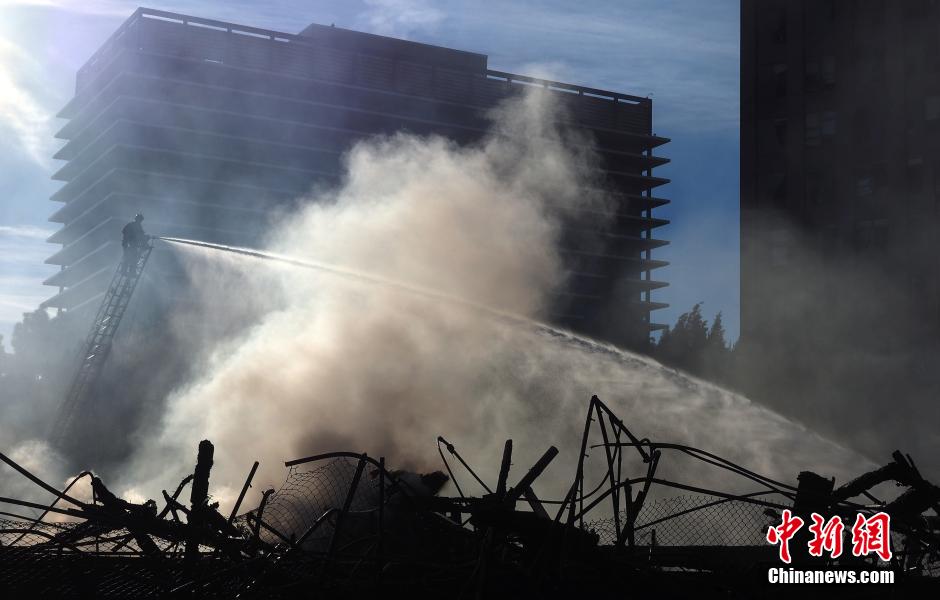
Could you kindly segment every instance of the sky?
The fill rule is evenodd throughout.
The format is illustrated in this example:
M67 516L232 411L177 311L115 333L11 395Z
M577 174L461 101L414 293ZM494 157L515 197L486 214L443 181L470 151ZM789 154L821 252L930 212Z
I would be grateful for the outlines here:
M672 224L654 231L654 236L672 243L654 251L654 258L670 261L672 265L654 272L654 279L670 282L670 287L655 291L652 299L672 305L654 313L654 321L669 324L699 301L709 321L720 310L730 339L737 338L739 327L738 133L739 127L739 0L612 0L606 1L440 0L237 0L217 1L183 0L146 4L153 8L293 33L313 22L488 54L490 69L551 77L569 83L653 98L655 133L673 140L654 152L673 161L653 174L673 180L654 193L673 202L654 213ZM54 116L74 93L74 73L139 4L117 0L0 0L0 332L8 348L13 325L57 290L41 284L58 267L42 264L59 246L44 241L58 226L47 219L58 205L48 198L62 184L49 178L63 164L51 158L61 144L53 134L66 123Z

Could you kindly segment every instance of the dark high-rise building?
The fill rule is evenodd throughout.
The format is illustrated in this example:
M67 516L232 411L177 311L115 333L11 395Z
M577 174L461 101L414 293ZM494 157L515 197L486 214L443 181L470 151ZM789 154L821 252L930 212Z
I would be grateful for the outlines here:
M927 365L940 339L940 62L940 4L934 0L742 0L741 9L741 343L747 355L763 364L755 372L754 394L773 400L812 422L847 422L885 432L900 422L890 415L917 410L918 396L929 395Z
M139 8L78 72L75 96L58 115L69 120L57 136L68 141L55 157L68 162L53 176L65 183L52 199L61 204L50 219L63 225L49 240L63 247L46 261L63 269L45 282L61 290L44 305L75 312L97 304L119 257L120 228L139 210L145 212L147 229L163 234L238 245L255 245L275 215L284 214L312 185L337 182L341 175L341 156L357 139L404 130L418 134L442 134L465 144L479 138L486 129L485 111L512 94L534 85L551 91L595 141L609 187L614 190L617 203L613 229L595 234L602 243L591 249L568 247L575 275L556 316L559 322L585 331L602 332L601 316L610 317L612 301L619 321L630 325L620 336L644 341L657 325L650 322L650 311L666 305L651 301L650 291L667 284L653 280L650 271L666 263L652 259L651 250L667 242L652 238L651 231L667 222L653 217L652 210L668 202L651 193L666 180L652 176L652 169L668 161L652 155L653 149L669 140L652 134L652 105L650 99L488 70L485 55L312 24L297 35Z

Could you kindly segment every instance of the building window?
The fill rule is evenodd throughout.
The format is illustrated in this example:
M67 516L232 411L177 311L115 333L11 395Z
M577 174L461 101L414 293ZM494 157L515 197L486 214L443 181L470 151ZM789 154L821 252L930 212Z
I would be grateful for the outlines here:
M821 68L821 79L823 84L828 85L834 85L836 81L836 68L835 57L831 55L823 56Z
M777 174L775 178L776 184L773 189L773 202L778 206L782 207L786 205L788 193L787 184L787 178L785 174Z
M777 141L781 148L785 148L787 143L788 123L786 119L778 119L774 121L774 128Z
M833 25L835 18L835 4L834 0L813 0L804 3L804 16L803 23L805 35L810 39L815 40L830 38L832 37Z
M922 56L925 66L929 68L937 64L938 52L938 43L936 37L930 34L921 37L923 49Z
M940 165L934 175L934 196L936 205L940 210Z
M940 96L927 96L924 101L925 119L928 121L932 121L940 119Z
M837 114L835 111L826 111L822 113L821 124L820 128L822 136L831 138L836 134Z
M781 9L777 11L775 27L773 33L773 38L776 43L785 43L787 39L787 28L786 9Z
M884 189L887 185L887 164L882 162L873 165L871 169L872 176L874 180L875 189Z
M906 187L909 194L918 194L923 190L924 184L924 173L923 158L913 158L908 161L906 176Z
M819 113L807 113L805 119L805 129L804 133L806 146L819 146L821 142L821 131Z
M806 180L807 189L806 190L807 200L814 205L820 205L826 203L833 193L833 181L831 173L825 172L808 173Z
M775 94L777 98L781 98L787 96L787 66L784 64L777 64L773 66L774 78L774 82Z
M885 188L887 182L886 177L886 167L884 163L876 163L858 172L856 187L858 196L863 197L872 195L877 191Z
M857 70L860 80L868 85L875 86L883 86L886 75L886 61L884 48L881 46L871 46L867 48L867 56L858 62L857 66Z
M875 219L873 220L865 220L856 222L856 239L859 250L882 250L887 246L888 236L888 219Z
M806 177L806 195L808 202L815 205L823 203L820 197L820 175L817 173L808 173Z
M905 9L905 15L909 18L920 18L929 17L934 9L938 6L936 0L920 0L922 1L908 2L903 2Z
M860 146L865 146L871 141L871 126L868 111L864 108L857 108L853 117L852 128L854 136L854 142Z
M871 24L877 27L883 27L885 20L885 4L884 0L871 0L871 3L869 7L869 15Z
M821 86L822 81L820 71L820 66L818 62L807 62L805 66L805 75L804 79L805 83L805 87L807 91L817 91Z
M913 123L908 127L907 132L906 141L909 155L921 155L924 150L924 137L923 133L925 129L919 119L916 124Z

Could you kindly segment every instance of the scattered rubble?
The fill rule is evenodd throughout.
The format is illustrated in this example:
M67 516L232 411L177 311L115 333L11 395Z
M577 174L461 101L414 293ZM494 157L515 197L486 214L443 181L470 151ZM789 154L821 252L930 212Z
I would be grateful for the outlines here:
M253 465L231 513L224 516L208 494L214 448L209 441L200 442L194 472L158 501L135 504L116 497L96 475L85 471L60 492L1 453L2 462L54 497L50 505L0 497L0 596L127 598L168 597L233 598L356 597L369 593L449 598L589 596L638 585L656 585L661 597L681 597L689 584L728 594L764 585L769 567L779 567L776 548L765 541L765 533L784 509L807 518L811 511L852 521L856 515L885 512L891 515L893 556L889 564L845 554L837 559L814 558L796 548L792 565L807 568L892 569L901 584L936 591L940 569L940 488L923 479L910 457L895 452L892 462L835 489L834 481L809 472L800 473L797 487L778 482L697 448L637 438L597 396L589 404L576 472L564 499L540 498L532 487L559 452L552 446L519 478L510 477L513 442L507 440L495 485L488 485L444 437L437 439L445 472L422 474L388 470L384 459L350 452L334 452L287 462L288 475L281 489L264 491L259 506L239 513L259 463ZM658 477L658 465L668 453L680 453L755 484L755 492L729 493ZM880 501L871 490L889 480L907 488L892 501ZM75 485L89 479L93 501L85 503L69 494ZM470 478L486 493L478 498L463 493ZM37 518L5 511L8 506L42 512ZM624 468L640 460L646 473L628 476ZM438 495L449 480L458 494L454 498ZM653 491L676 490L686 495L670 497ZM768 591L783 596L785 585ZM180 498L189 485L188 505ZM601 472L601 482L587 480Z

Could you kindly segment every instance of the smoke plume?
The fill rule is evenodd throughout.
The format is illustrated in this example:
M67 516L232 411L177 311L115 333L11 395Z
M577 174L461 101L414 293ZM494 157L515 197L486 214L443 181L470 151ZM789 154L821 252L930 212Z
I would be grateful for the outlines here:
M559 248L571 231L604 231L614 202L604 194L589 142L555 125L565 120L544 93L533 93L509 102L491 114L491 133L475 144L461 146L442 138L400 134L359 143L345 157L346 176L340 188L313 190L300 209L284 218L268 235L267 251L369 275L359 279L174 243L161 249L181 262L193 290L161 309L170 319L158 327L174 341L171 353L126 328L113 353L110 397L127 399L107 407L111 418L140 423L107 479L114 490L132 501L154 498L191 470L198 440L209 438L217 445L211 489L224 506L233 500L253 460L263 463L245 506L254 506L259 491L284 481L283 461L323 451L348 450L386 456L392 468L439 469L434 444L439 434L453 442L484 477L494 478L505 438L515 439L511 484L552 444L562 451L535 486L542 497L562 497L573 475L588 399L597 393L638 436L699 446L782 480L791 481L805 467L842 478L868 465L854 455L746 399L665 368L654 361L540 325L559 305L569 266ZM663 461L660 475L703 485L728 485L727 478L700 472L673 458ZM134 386L137 371L147 371L150 382L172 378L171 369L181 381L165 400L147 398L145 391L159 385Z
M493 475L504 439L515 438L515 479L552 443L563 451L540 484L545 492L558 495L571 477L588 398L597 392L640 436L702 446L789 481L806 466L842 476L851 454L740 397L662 368L655 362L605 346L575 340L497 318L466 306L473 303L533 320L544 319L565 279L565 263L557 248L562 229L573 220L602 231L607 200L599 190L588 145L553 126L560 119L544 94L532 94L506 105L492 115L493 132L477 144L462 147L442 138L398 135L358 144L346 157L346 182L337 190L314 190L304 209L284 220L270 235L269 251L353 270L461 299L458 303L359 280L200 249L176 247L204 290L205 310L224 310L224 303L277 301L240 335L213 345L199 377L173 392L155 431L143 431L141 442L119 483L130 496L150 496L171 477L167 464L185 474L199 439L210 438L217 446L213 485L217 498L230 501L254 458L263 463L254 489L277 485L283 477L282 460L340 448L384 456L397 467L436 469L435 437L443 434L487 475ZM220 304L214 280L238 280L239 293ZM265 271L264 285L256 285L252 273Z

